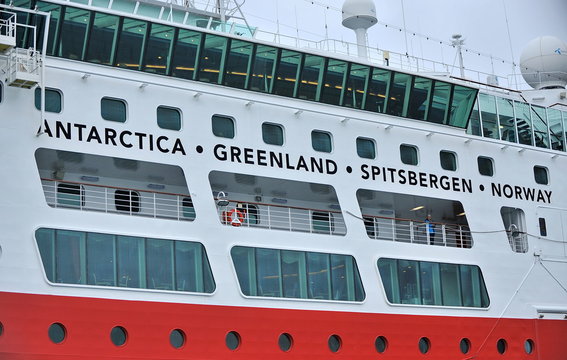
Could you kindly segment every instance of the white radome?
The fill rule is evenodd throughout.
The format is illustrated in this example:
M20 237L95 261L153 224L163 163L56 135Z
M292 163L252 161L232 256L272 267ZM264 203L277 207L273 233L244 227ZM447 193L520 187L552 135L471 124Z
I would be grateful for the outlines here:
M567 44L559 38L551 36L543 36L532 40L526 45L521 54L520 59L520 65L523 78L529 85L536 89L551 88L565 88L567 84Z
M353 30L358 29L366 29L377 23L375 2L371 0L346 0L343 5L342 10L342 25Z

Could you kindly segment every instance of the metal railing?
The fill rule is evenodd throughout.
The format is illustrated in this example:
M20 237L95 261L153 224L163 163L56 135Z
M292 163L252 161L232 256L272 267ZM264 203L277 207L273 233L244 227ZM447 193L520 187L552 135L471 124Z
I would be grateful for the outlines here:
M367 215L363 215L367 234L372 239L393 241L420 244L426 244L450 247L471 248L473 244L470 228L464 225L439 223L419 221L408 219L393 218ZM433 232L429 231L429 226L433 227Z
M84 183L41 178L42 184L47 204L52 207L109 213L115 213L136 216L191 221L195 220L195 212L189 195L159 192Z
M0 36L13 39L15 40L16 32L16 14L12 12L1 10L0 13L4 18L0 18Z
M218 216L222 224L229 226L256 227L257 228L272 229L296 232L303 232L344 236L346 233L346 227L341 211L334 211L270 204L230 200L228 205L224 206L217 206ZM238 221L233 221L234 217L238 217L240 215L234 212L230 212L237 209L243 218Z

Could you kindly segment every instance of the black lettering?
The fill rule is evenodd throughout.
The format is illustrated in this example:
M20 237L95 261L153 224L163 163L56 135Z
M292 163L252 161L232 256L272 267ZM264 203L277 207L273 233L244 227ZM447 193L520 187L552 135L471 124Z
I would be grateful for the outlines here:
M389 168L387 169L390 175L390 182L394 183L394 175L396 171L397 170L393 168Z
M414 186L417 185L417 174L413 171L408 171L409 180L409 184Z
M226 146L222 144L216 144L213 150L214 155L216 159L222 161L226 161L227 159L227 157Z
M420 172L419 175L419 183L420 187L428 187L427 184L427 174L422 172Z
M66 123L66 129L65 126L60 121L56 121L56 137L58 138L62 137L60 135L62 134L67 140L71 140L71 125L70 123Z
M235 162L236 161L239 163L241 163L241 161L240 157L241 151L238 147L233 146L232 145L230 149L231 153L231 162Z
M157 138L156 145L157 147L160 152L164 153L168 153L169 151L169 149L167 148L162 148L161 143L163 140L167 141L169 140L167 136L160 136Z
M265 150L257 150L257 161L258 165L263 166L267 166L267 162L266 161L267 159Z
M441 176L439 180L440 181L440 185L443 190L450 190L450 182L448 177L446 176Z
M455 177L453 177L452 180L452 190L457 192L461 191L460 186L459 178Z
M534 201L535 195L535 189L531 188L523 188L524 192L524 196L526 200L529 200Z
M545 197L544 199L543 192L540 190L538 190L537 201L540 202L540 201L545 203Z
M501 186L500 184L496 184L492 183L491 185L492 191L492 195L495 196L502 197L502 193Z
M144 149L143 148L143 138L147 136L146 134L142 133L135 132L134 135L138 137L139 147L140 150ZM158 147L159 149L159 144Z
M178 137L175 141L172 152L172 154L174 154L179 151L180 152L184 155L186 155L186 153L182 144L181 140ZM151 134L150 137L152 136Z
M438 189L438 187L437 183L438 179L437 175L433 174L429 174L429 179L430 187Z
M464 192L472 193L472 181L469 179L461 179L462 182L461 183L463 191Z
M290 164L290 161L289 154L285 154L286 168L287 169L294 170L295 168L294 166Z
M551 199L552 191L550 191L544 190L545 194L547 198L547 203L551 203Z
M522 188L518 186L516 186L514 187L515 191L516 198L521 200L523 199L522 196Z
M364 164L362 165L361 166L361 170L362 174L361 178L365 180L369 179L370 175L368 171L367 172L368 165Z
M508 198L514 197L513 196L513 189L510 185L506 184L503 187L503 192L505 197Z
M304 169L305 171L309 171L308 167L307 166L306 162L303 156L300 156L296 167L296 170Z
M53 137L51 130L47 121L48 120L44 120L44 131L49 137Z
M273 167L275 166L273 165L277 165L277 167L281 169L283 166L283 164L282 153L278 153L270 152L270 166Z
M326 159L325 164L326 162L326 170L327 174L331 175L336 174L338 168L336 163L332 160L330 159Z
M149 134L149 139L150 151L153 151L154 149L154 142L153 135L151 134ZM173 149L172 153L175 153L175 149L177 144L177 141L179 141L179 143L181 143L179 139L178 139L177 138L176 143L174 146L174 151ZM185 156L185 152L183 149L183 153ZM182 145L181 148L183 148Z
M398 175L400 179L399 182L399 184L406 184L407 180L405 176L405 170L402 169L398 171Z
M318 158L311 157L311 171L314 172L323 173L323 166L322 159L320 158L316 159Z
M376 166L373 166L371 167L372 171L372 180L375 180L377 176L379 176L381 172L381 168Z
M247 164L254 164L253 154L254 150L250 148L244 148L244 162Z
M105 144L108 145L109 145L110 141L114 146L117 146L117 144L115 140L117 134L115 130L110 128L105 128Z
M100 137L96 128L96 127L92 126L86 141L89 142L94 139L100 144L102 144L102 141Z
M80 124L74 124L74 127L78 129L78 139L79 141L83 141L83 129L87 128L86 127L86 125Z
M131 132L126 130L126 131L121 132L119 138L121 145L127 148L131 148L132 146L132 144L130 143L126 143L124 139L125 135L131 136L132 134Z

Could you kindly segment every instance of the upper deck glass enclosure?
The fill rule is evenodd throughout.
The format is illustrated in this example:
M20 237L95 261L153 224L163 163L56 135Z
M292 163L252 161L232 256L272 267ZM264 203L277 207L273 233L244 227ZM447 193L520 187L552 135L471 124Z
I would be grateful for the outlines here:
M172 21L163 18L163 14L151 16L139 11L110 8L116 11L139 14L146 17L122 16L108 13L107 7L94 7L70 2L66 5L33 0L15 0L14 6L35 8L51 12L47 55L210 83L260 92L364 110L463 128L467 127L468 120L478 91L472 88L443 81L286 49L247 41L245 37L237 38L202 31L197 28L182 28ZM19 13L18 22L39 25L42 18ZM18 46L27 47L32 38L28 34L20 33ZM199 25L184 21L186 25Z

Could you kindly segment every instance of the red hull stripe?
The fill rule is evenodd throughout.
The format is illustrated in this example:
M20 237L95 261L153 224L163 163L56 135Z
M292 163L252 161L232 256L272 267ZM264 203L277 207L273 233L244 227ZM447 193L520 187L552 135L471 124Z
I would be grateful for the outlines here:
M567 320L470 318L295 310L130 301L9 293L2 292L0 296L0 320L3 330L0 336L0 360L59 359L283 359L437 359L530 359L567 360ZM67 331L65 340L58 345L48 338L48 327L56 322L64 325ZM116 326L123 326L128 332L127 342L120 348L110 341L110 330ZM173 329L182 329L187 336L186 344L177 350L170 344L169 335ZM239 332L242 342L238 349L230 351L225 344L225 335L231 331ZM289 333L293 339L292 349L284 353L277 345L280 333ZM328 338L333 334L340 335L342 346L338 352L332 353L328 346ZM379 354L373 345L378 335L387 338L387 347L384 353ZM423 355L417 347L420 337L427 337L431 344L429 352ZM471 349L465 356L458 346L463 337L471 341ZM499 339L505 339L508 345L504 355L498 353L496 344ZM532 339L535 345L532 355L525 354L524 344L527 339Z

